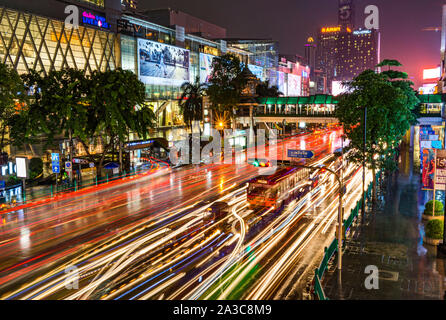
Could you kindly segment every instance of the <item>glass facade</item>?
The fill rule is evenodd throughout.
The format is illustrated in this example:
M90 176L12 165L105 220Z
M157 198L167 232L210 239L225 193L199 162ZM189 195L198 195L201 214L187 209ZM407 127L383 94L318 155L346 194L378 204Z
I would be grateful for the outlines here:
M46 74L52 70L59 70L65 68L72 68L83 70L88 74L96 70L104 71L117 68L120 64L119 43L115 34L91 28L82 27L69 29L65 27L63 22L0 7L0 62L11 65L20 73L25 73L31 70L42 71Z

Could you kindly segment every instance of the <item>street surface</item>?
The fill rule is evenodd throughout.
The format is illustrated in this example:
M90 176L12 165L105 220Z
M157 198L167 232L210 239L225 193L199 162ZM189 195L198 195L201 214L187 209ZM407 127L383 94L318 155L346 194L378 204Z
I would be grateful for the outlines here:
M0 222L0 299L284 299L293 297L299 289L294 283L297 278L304 281L312 271L305 258L315 257L323 252L323 240L331 242L336 222L338 205L338 188L332 176L324 174L316 187L299 200L295 200L279 208L248 208L246 197L247 180L273 168L258 168L246 163L246 157L250 158L252 153L241 155L243 163L231 165L218 164L189 166L173 169L164 166L153 170L145 175L112 187L2 215ZM309 163L316 165L324 164L339 170L339 162L331 154L342 146L341 130L298 136L287 142L287 149L313 150L316 156ZM363 169L347 164L344 171L347 193L344 197L346 214L359 198ZM230 207L229 215L215 221L205 218L207 208L217 201L227 203ZM283 143L279 142L278 146L269 146L269 154L276 153L279 161L286 150L282 150Z

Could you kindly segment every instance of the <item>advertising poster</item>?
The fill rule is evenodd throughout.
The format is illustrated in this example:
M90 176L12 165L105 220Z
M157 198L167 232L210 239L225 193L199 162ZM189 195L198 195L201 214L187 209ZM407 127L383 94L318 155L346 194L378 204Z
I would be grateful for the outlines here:
M437 150L436 154L436 158L435 179L435 189L438 190L445 190L446 188L446 150Z
M301 96L301 77L293 74L288 74L288 96Z
M143 39L138 39L138 63L140 79L144 84L162 85L181 86L184 82L189 81L189 73L190 61L189 56L190 52L188 50Z
M423 150L422 163L423 164L422 171L422 189L425 190L433 190L434 188L435 163L435 151L432 149L425 149Z
M208 83L210 78L212 74L212 67L213 59L216 57L213 55L201 53L200 54L200 83Z

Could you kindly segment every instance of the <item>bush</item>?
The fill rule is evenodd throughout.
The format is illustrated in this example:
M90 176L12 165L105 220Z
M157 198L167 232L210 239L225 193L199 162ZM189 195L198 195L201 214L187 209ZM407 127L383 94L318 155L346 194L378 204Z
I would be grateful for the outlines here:
M29 175L30 179L33 179L40 175L43 171L43 162L41 158L33 158L30 160L29 167Z
M444 214L444 207L441 201L436 200L435 203L435 216L443 216ZM425 206L424 215L431 216L433 216L433 201L431 200L427 202Z
M433 219L435 220L430 220L427 224L425 228L426 234L426 236L432 239L443 239L444 227L444 222L438 219Z
M14 175L10 175L8 179L6 185L9 186L17 185L17 184L21 183L21 180Z

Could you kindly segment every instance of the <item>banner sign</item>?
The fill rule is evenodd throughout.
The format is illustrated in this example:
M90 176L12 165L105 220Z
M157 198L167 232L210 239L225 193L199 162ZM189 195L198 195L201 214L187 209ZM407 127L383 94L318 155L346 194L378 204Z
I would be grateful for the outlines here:
M425 190L432 190L434 189L434 185L435 163L435 151L432 149L424 149L422 155L422 189Z
M446 150L437 150L436 153L436 158L435 179L435 189L438 190L445 190L446 188Z

